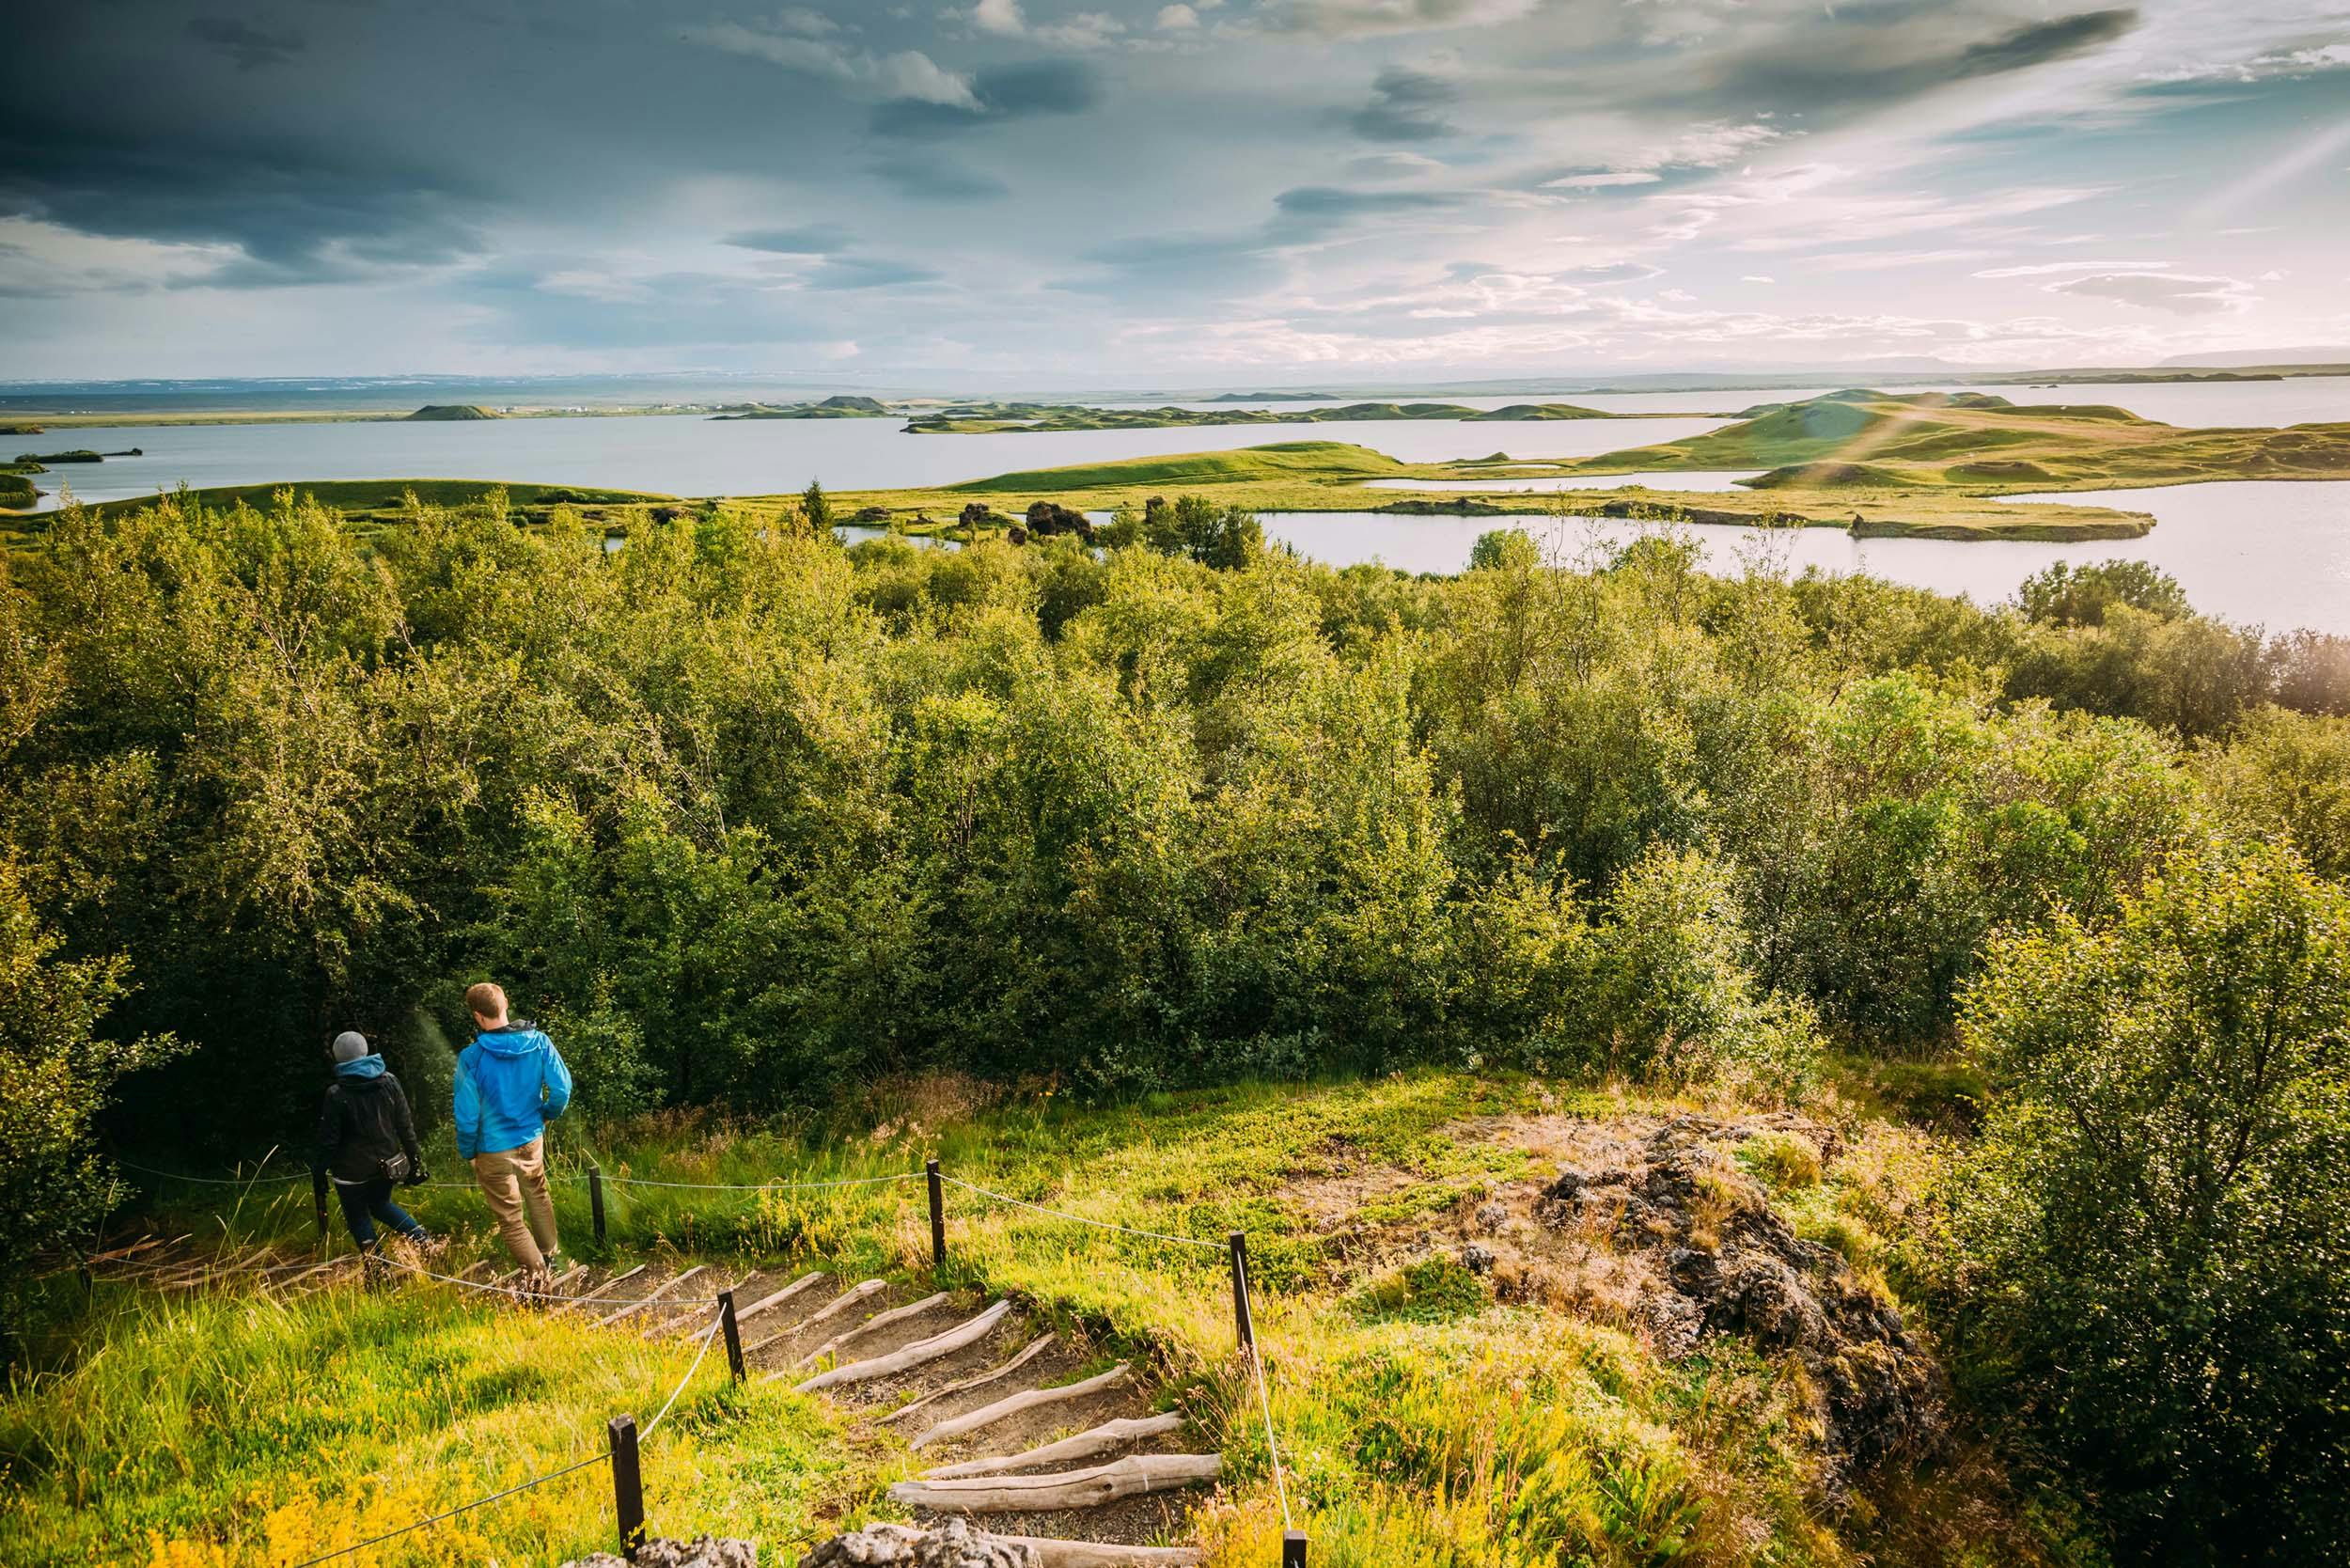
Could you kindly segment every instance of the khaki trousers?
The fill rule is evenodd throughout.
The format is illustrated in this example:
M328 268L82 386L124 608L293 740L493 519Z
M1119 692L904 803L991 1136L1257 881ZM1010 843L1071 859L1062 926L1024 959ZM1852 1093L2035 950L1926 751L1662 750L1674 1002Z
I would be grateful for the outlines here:
M478 1153L472 1162L477 1180L492 1210L506 1247L521 1268L532 1271L543 1270L546 1256L558 1249L556 1220L545 1177L542 1138L505 1152Z

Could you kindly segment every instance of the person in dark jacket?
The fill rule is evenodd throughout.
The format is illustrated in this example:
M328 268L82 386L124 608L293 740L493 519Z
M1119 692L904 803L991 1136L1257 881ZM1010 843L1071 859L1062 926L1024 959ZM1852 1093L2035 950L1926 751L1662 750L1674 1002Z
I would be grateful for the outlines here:
M427 1176L408 1102L400 1083L360 1033L346 1030L332 1044L336 1078L326 1093L319 1127L317 1167L330 1177L353 1240L364 1252L377 1249L377 1222L419 1246L431 1240L423 1227L391 1200L395 1184L416 1185Z

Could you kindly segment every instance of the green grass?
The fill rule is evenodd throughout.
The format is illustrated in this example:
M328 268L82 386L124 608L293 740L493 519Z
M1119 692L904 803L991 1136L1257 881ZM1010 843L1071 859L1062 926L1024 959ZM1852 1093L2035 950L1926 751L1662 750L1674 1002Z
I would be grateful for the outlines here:
M625 1412L647 1423L691 1365L691 1350L596 1330L578 1320L501 1310L454 1292L341 1288L282 1304L248 1294L159 1300L103 1286L80 1356L68 1372L17 1377L1 1407L0 1561L140 1562L169 1568L292 1561L343 1546L600 1452L608 1419ZM820 1405L766 1384L735 1389L709 1359L644 1450L650 1515L662 1531L742 1529L772 1540L807 1539L818 1508L840 1509L839 1487L853 1456ZM361 1563L553 1562L613 1544L609 1470L593 1466L350 1560Z
M1140 1356L1176 1387L1229 1458L1224 1498L1197 1516L1218 1568L1276 1560L1280 1522L1253 1383L1234 1357L1223 1236L1249 1234L1272 1413L1317 1562L1376 1568L1526 1568L1553 1563L1849 1564L1861 1541L1818 1522L1816 1435L1799 1419L1794 1365L1727 1344L1679 1367L1659 1363L1623 1328L1535 1305L1496 1303L1487 1281L1410 1241L1435 1213L1550 1168L1515 1146L1478 1135L1493 1119L1544 1110L1598 1118L1673 1106L1598 1090L1563 1095L1532 1082L1424 1074L1317 1086L1244 1086L1089 1110L1045 1096L987 1105L966 1085L910 1085L818 1130L663 1118L601 1130L560 1124L552 1156L559 1179L602 1161L615 1250L734 1254L928 1281L927 1217L921 1184L729 1195L631 1186L622 1178L747 1183L911 1172L933 1151L953 1176L1100 1220L1200 1241L1198 1247L1109 1232L949 1192L950 1284L1014 1294L1104 1353ZM236 1298L164 1301L113 1292L0 1403L0 1562L135 1560L160 1566L293 1560L586 1453L610 1414L648 1408L684 1370L684 1353L573 1323L494 1311L435 1287L331 1293L282 1306ZM829 1528L889 1511L882 1493L909 1465L899 1438L762 1385L736 1393L709 1367L647 1452L650 1513L658 1531L726 1527L763 1538L762 1560L787 1561ZM609 1533L602 1474L592 1471L361 1558L361 1563L554 1563ZM1929 1152L1917 1136L1888 1129L1867 1136L1826 1179L1778 1183L1795 1222L1881 1275ZM307 1180L246 1195L167 1193L158 1222L224 1239L308 1245ZM424 1189L415 1210L468 1251L489 1248L486 1218L472 1193ZM1326 1194L1369 1168L1393 1178L1345 1224L1385 1243L1333 1245ZM588 1251L584 1187L557 1180L558 1210L571 1251Z
M1585 473L1759 467L1773 470L1762 483L1776 488L1855 487L1959 488L1980 493L2135 487L2232 478L2350 478L2350 423L2275 429L2183 429L2141 418L2120 407L2093 404L2020 405L1984 394L1887 394L1856 390L1762 409L1736 424L1670 443L1611 453L1578 465Z
M290 489L354 517L382 521L400 513L410 494L428 505L452 507L474 503L495 491L504 491L513 507L539 510L561 503L593 507L632 507L657 504L682 504L678 497L650 493L550 484L441 478L393 478L376 480L297 481L191 490L191 498L209 508L227 508L241 503L261 510L272 508L278 491ZM89 504L89 509L101 515L116 515L154 506L156 497L149 496Z

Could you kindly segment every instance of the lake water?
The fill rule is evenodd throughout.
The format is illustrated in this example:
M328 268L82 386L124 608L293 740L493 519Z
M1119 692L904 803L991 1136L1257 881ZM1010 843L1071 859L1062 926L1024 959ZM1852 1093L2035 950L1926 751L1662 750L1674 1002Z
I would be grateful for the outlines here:
M1409 421L1268 428L1261 426L962 435L906 435L896 419L723 421L690 416L530 418L440 423L393 421L261 425L125 427L12 438L32 450L65 440L104 450L141 449L143 456L58 467L35 482L94 501L146 496L185 483L197 489L272 482L417 478L496 479L648 491L697 496L795 493L814 478L832 490L927 487L1030 469L1308 440L1343 440L1418 463L1485 456L1503 447L1519 458L1576 458L1701 433L1722 421L1682 416L1651 420L1482 423Z
M2350 483L2325 481L2241 481L2040 497L2152 512L2158 526L2138 540L2064 542L1853 538L1842 529L1812 528L1774 535L1768 542L1793 572L1860 572L1993 603L2009 598L2026 577L2059 560L2080 564L2121 558L2147 561L2178 578L2198 610L2241 623L2263 625L2273 633L2300 627L2350 635ZM1610 520L1418 517L1370 513L1283 513L1263 517L1267 536L1334 566L1374 560L1410 572L1453 572L1464 569L1476 538L1492 527L1521 527L1547 548L1571 560L1590 542L1621 543L1638 536L1638 525ZM1734 572L1766 542L1759 529L1706 525L1688 529L1715 572Z
M143 449L143 457L61 468L38 481L96 501L144 495L173 487L415 477L518 480L708 495L793 492L814 478L834 489L930 486L1026 469L1311 439L1352 441L1415 463L1475 458L1501 449L1517 458L1580 458L1702 432L1720 422L1700 415L1806 395L1798 391L1565 397L1612 411L1670 415L1642 421L1494 423L1438 421L941 436L905 436L896 419L723 422L697 416L558 417L441 424L396 422L123 427L15 438L23 450L65 445ZM2236 482L2063 497L2153 512L2160 525L2142 540L2060 544L2025 541L1853 541L1840 530L1809 529L1794 541L1793 566L1860 571L1995 602L2051 560L2145 559L2178 576L2200 609L2243 622L2350 633L2350 483ZM2023 401L2109 402L2183 425L2274 425L2350 418L2350 378L2306 378L2270 383L1975 388ZM1377 558L1411 571L1459 571L1476 536L1500 520L1293 513L1266 519L1268 533L1335 564ZM1628 475L1591 480L1595 488L1645 481L1659 487L1725 489L1737 475ZM1731 570L1751 531L1713 526L1696 530L1715 564ZM1464 481L1461 489L1581 489L1583 480ZM1537 397L1449 399L1485 409Z

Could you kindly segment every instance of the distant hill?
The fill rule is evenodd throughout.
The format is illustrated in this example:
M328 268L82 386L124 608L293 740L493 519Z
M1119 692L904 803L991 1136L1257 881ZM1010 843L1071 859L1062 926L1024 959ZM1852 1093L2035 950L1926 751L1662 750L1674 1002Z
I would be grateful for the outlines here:
M2323 347L2298 347L2211 353L2174 356L2159 361L2160 368L2278 368L2337 367L2350 371L2350 346L2339 345Z
M740 412L713 416L718 420L812 419L880 417L892 416L892 411L880 401L870 397L852 395L837 395L818 401L775 408L755 407Z
M1009 402L955 405L909 421L908 433L948 434L1032 432L1220 426L1425 420L1502 422L1634 418L1644 416L1612 414L1567 403L1520 403L1491 411L1444 402L1358 402L1329 408L1299 410L1238 409L1208 410L1172 406L1136 409Z
M1202 400L1213 403L1265 403L1288 401L1337 401L1337 394L1313 391L1261 391L1262 392L1225 393Z
M450 422L496 419L502 416L481 406L474 404L430 404L420 407L404 417L409 421Z

